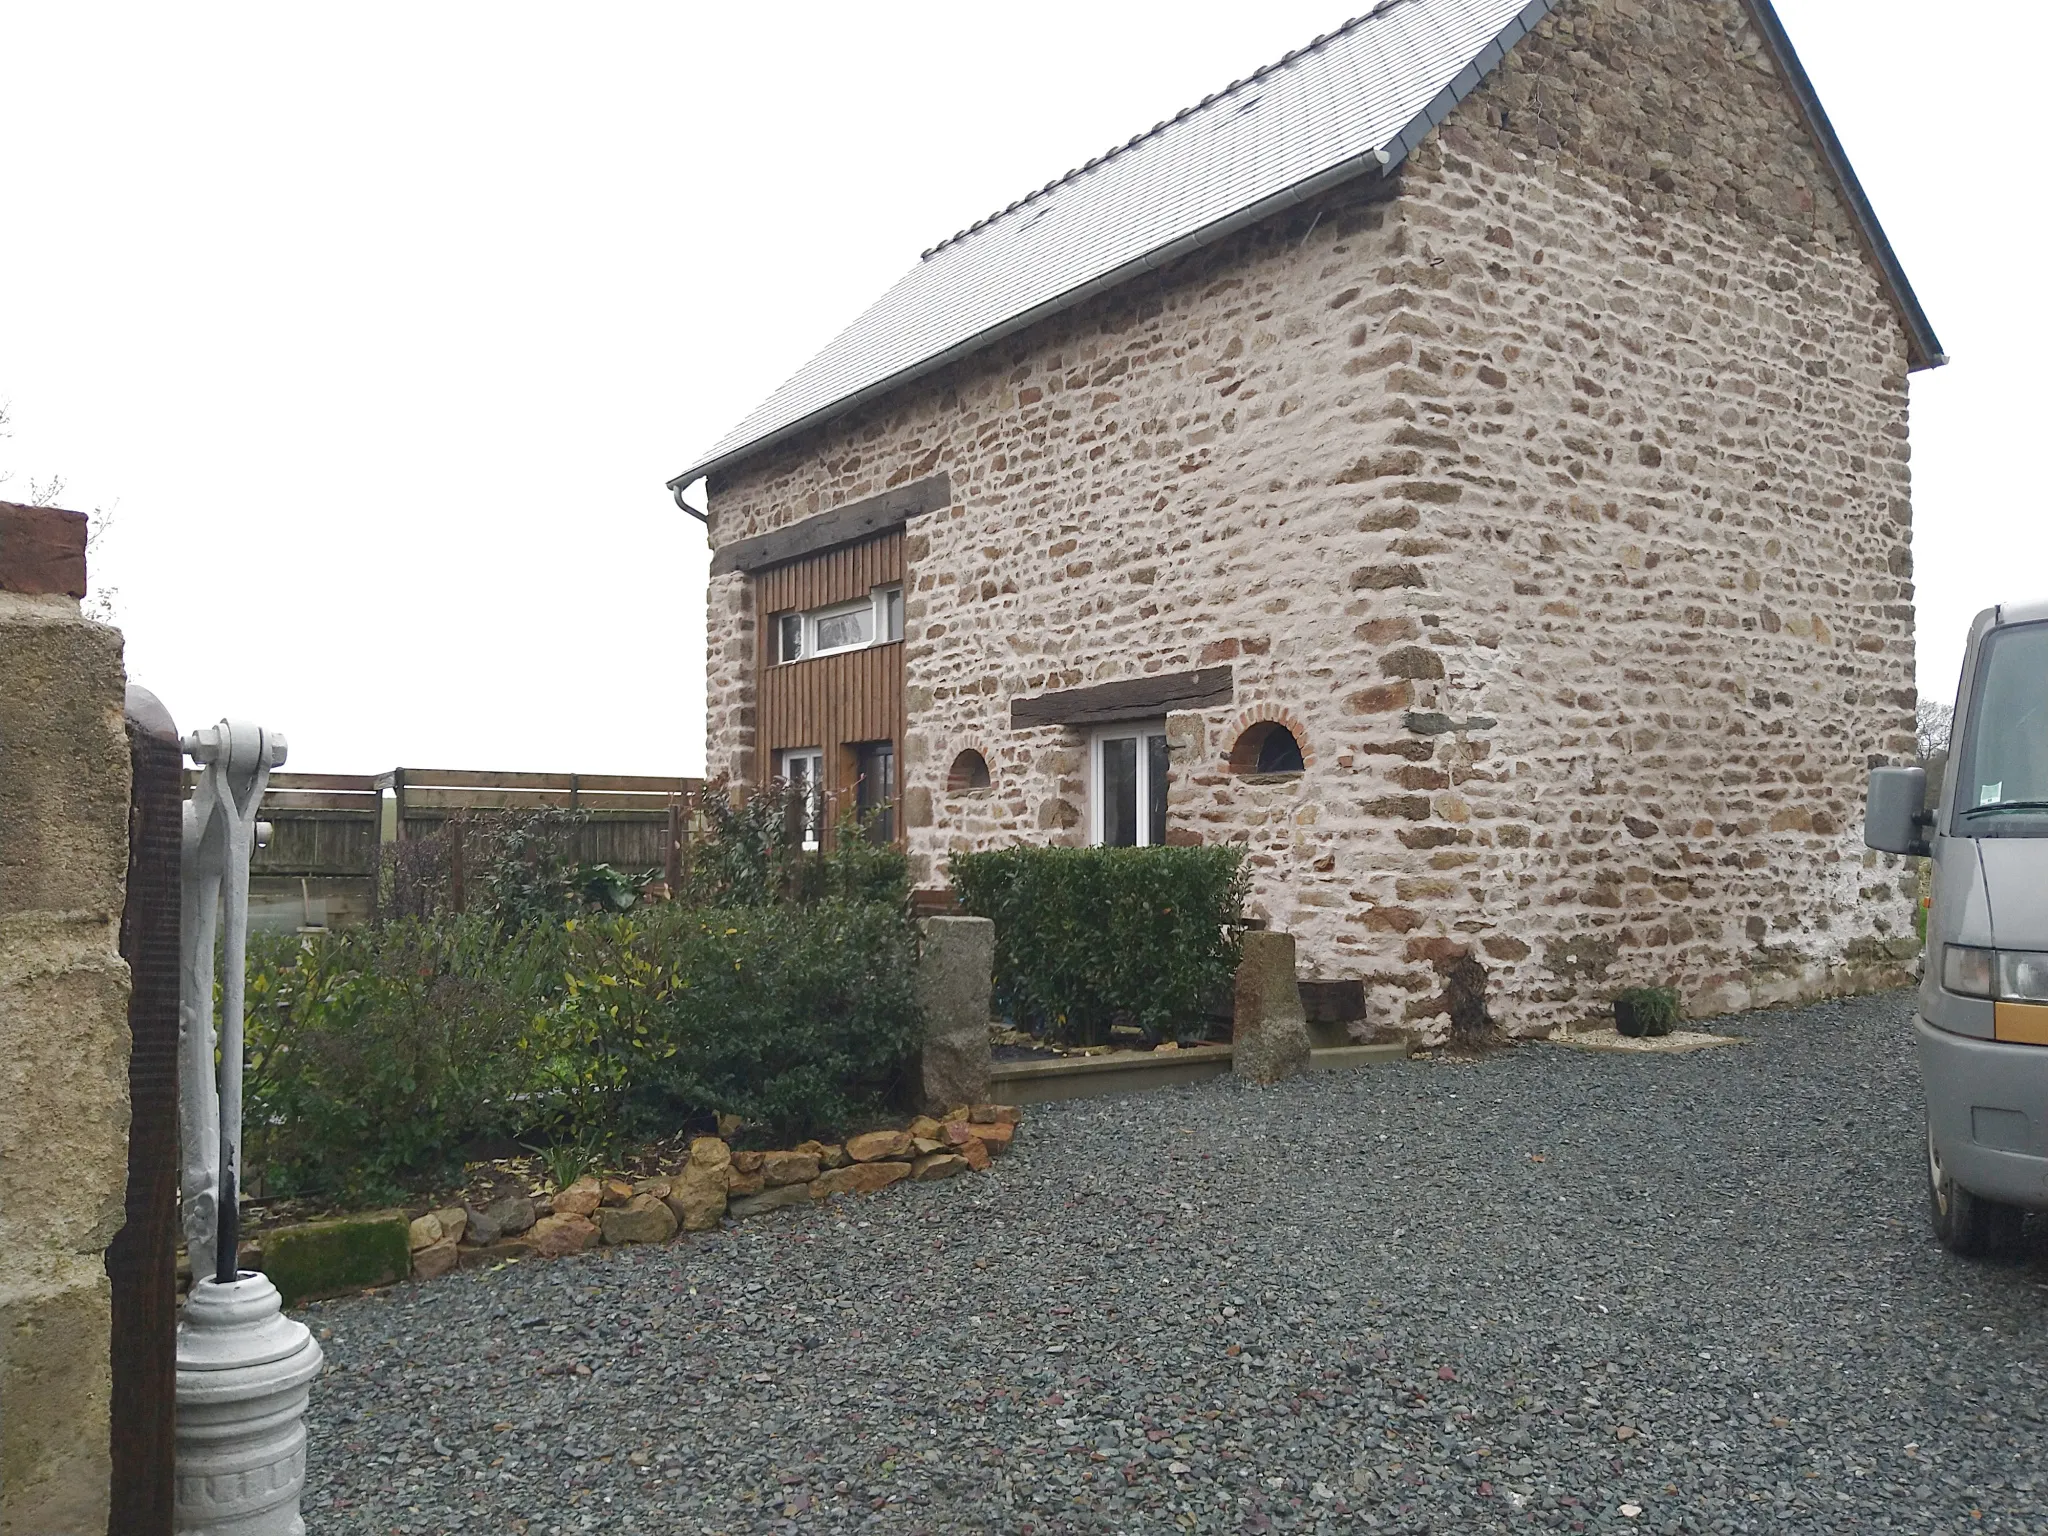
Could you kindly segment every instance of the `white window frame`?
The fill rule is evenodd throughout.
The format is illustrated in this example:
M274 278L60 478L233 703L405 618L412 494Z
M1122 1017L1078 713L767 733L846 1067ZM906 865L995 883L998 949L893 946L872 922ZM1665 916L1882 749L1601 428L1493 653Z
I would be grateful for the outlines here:
M799 612L784 611L773 614L775 659L778 665L864 649L902 641L902 584L893 583L873 588L868 597ZM870 639L856 644L821 648L818 641L819 622L861 611L865 608L870 616ZM783 654L784 623L792 616L799 620L798 654L793 657Z
M1091 733L1089 748L1088 794L1089 802L1089 838L1091 846L1102 846L1104 842L1103 747L1106 741L1135 738L1139 745L1136 754L1136 847L1155 846L1150 842L1151 756L1148 738L1165 737L1165 722L1158 719L1100 726Z
M776 761L777 777L790 785L798 782L790 770L793 763L800 760L808 763L809 769L804 781L807 787L807 821L801 846L807 851L816 851L820 846L824 809L824 799L822 778L824 757L821 747L806 747L778 751Z
M804 637L804 616L800 613L784 612L774 615L774 630L777 664L790 664L803 659L807 653ZM796 654L792 655L783 653L789 623L792 619L796 621Z
M811 657L821 657L869 648L875 643L877 612L873 595L866 599L837 604L809 611L804 615L806 654ZM826 647L819 642L819 627L829 620L863 614L867 616L869 627L868 638L851 644Z

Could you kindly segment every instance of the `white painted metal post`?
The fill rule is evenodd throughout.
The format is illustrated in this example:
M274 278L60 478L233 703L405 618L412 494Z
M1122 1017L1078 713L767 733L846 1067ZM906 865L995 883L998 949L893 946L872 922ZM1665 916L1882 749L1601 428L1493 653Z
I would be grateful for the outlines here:
M226 721L187 737L184 750L201 766L200 782L184 810L181 999L181 1115L184 1225L195 1281L178 1326L175 1528L208 1536L304 1536L299 1506L305 1475L304 1409L323 1354L304 1325L284 1317L276 1288L263 1276L237 1270L242 1116L243 1015L250 856L261 837L256 816L271 770L286 760L285 738L247 723ZM213 1020L215 934L222 936L218 1087Z

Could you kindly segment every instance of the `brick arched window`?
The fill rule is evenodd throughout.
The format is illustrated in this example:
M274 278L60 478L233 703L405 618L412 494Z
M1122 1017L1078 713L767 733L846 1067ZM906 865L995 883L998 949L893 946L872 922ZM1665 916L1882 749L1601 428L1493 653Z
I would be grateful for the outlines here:
M946 780L946 788L949 793L962 793L988 789L991 784L991 775L986 759L980 751L970 748L960 752L953 761Z
M1306 771L1306 755L1302 741L1288 722L1280 719L1266 719L1253 722L1240 733L1230 753L1228 764L1231 772L1245 775L1278 776L1298 775Z

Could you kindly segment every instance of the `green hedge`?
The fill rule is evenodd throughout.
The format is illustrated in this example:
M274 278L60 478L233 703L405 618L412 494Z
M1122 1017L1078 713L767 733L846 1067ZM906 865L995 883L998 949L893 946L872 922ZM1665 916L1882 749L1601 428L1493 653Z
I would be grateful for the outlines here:
M996 936L995 989L998 1006L1017 1023L1071 1043L1102 1043L1116 1023L1135 1024L1150 1040L1202 1032L1208 1006L1229 989L1237 961L1239 927L1248 883L1240 849L1219 847L1087 848L1021 847L952 856L952 882L967 912L994 920Z

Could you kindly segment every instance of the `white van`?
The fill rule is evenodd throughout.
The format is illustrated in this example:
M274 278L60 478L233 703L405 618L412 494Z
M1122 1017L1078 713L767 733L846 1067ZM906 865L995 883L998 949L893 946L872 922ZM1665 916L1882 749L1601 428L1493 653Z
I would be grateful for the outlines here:
M1954 714L1949 764L1937 806L1927 810L1925 773L1919 768L1880 768L1870 775L1865 842L1878 850L1933 858L1932 896L1916 1029L1928 1113L1927 1155L1933 1225L1942 1244L1958 1254L1979 1255L2013 1244L2025 1210L2048 1210L2048 602L1987 609L1972 624Z

